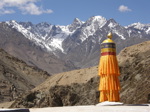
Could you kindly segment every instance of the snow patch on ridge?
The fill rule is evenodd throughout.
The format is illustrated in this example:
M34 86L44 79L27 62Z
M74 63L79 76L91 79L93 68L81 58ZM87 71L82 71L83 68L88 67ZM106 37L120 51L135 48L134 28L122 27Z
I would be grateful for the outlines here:
M53 38L50 45L55 48L57 48L61 50L63 52L64 51L62 47L62 41L64 40L58 39Z
M147 35L148 34L150 33L150 26L146 31Z
M122 41L123 40L127 39L122 35L117 32L114 32L120 37L121 37Z

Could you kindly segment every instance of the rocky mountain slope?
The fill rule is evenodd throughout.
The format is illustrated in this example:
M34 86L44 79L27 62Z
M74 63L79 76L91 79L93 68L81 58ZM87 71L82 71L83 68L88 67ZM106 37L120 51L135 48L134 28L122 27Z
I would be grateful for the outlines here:
M35 67L28 66L26 63L21 60L10 55L4 51L5 50L0 49L0 103L5 102L12 101L19 97L20 96L24 93L32 89L43 82L44 81L50 76L48 73L41 70Z
M125 27L122 26L113 19L108 20L101 16L92 16L88 20L84 22L76 18L74 20L72 24L64 26L58 25L52 25L45 22L37 24L33 24L30 22L18 22L13 20L0 23L0 33L2 34L0 37L0 47L4 49L11 54L23 60L27 63L40 68L47 71L51 74L58 73L75 69L89 67L97 65L99 58L97 57L100 53L100 43L105 39L108 32L112 31L114 36L114 40L117 44L117 51L118 53L124 48L150 39L150 24L135 23Z
M79 105L86 105L97 104L98 102L99 94L100 96L98 89L99 84L98 67L96 66L94 67L66 72L55 75L52 76L43 83L32 90L32 92L28 93L21 98L15 100L15 102L9 107L37 107L58 106ZM141 43L124 49L119 53L118 58L119 65L121 73L120 79L121 85L120 98L121 96L121 102L128 104L141 104L150 103L150 71L149 67L150 63L150 41L146 41L146 42Z
M120 67L121 71L121 77L120 81L122 82L121 97L122 101L126 103L134 103L138 104L143 103L150 103L150 41L148 41L137 45L129 47L130 48L124 48L126 49L122 50L118 57Z
M76 68L71 62L67 61L66 62L62 60L57 57L52 53L47 52L41 48L42 47L35 45L37 44L24 37L24 35L16 30L5 23L3 22L4 23L0 23L0 48L2 48L10 54L24 61L29 65L31 65L42 69L46 71L50 74L56 73L64 71L68 71Z

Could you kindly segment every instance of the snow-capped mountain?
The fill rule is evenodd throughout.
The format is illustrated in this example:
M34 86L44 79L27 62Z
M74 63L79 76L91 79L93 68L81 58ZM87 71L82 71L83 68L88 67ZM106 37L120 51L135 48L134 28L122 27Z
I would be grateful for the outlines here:
M86 21L84 22L80 20L77 18L75 18L72 24L64 26L59 25L55 25L49 24L45 22L37 24L33 24L30 22L21 22L13 21L15 20L5 22L10 28L14 29L26 37L27 39L46 52L51 53L55 55L60 59L68 63L73 64L77 67L87 67L92 66L98 64L99 57L100 51L100 43L105 39L107 35L110 31L114 34L113 39L116 43L118 47L117 48L117 52L118 52L125 47L144 41L149 40L150 38L150 24L146 24L136 23L126 26L126 27L122 26L113 19L111 19L107 20L107 19L101 16L93 16Z
M81 27L81 26L84 22L79 20L78 18L75 18L72 24L68 25L68 28L70 32L74 32L76 30Z
M124 27L120 25L114 20L113 19L107 20L104 17L100 16L94 16L90 18L85 22L80 21L78 18L75 18L72 24L66 26L54 25L49 24L45 22L41 23L35 25L30 22L17 22L13 20L11 21L7 21L6 23L13 28L14 28L20 32L27 38L33 42L37 44L36 45L40 46L48 51L52 51L59 50L64 51L63 45L62 44L64 40L68 37L79 38L76 40L81 43L90 37L95 35L97 31L103 31L101 35L101 37L104 36L105 32L107 33L107 32L111 31L119 37L124 40L129 37L132 37L132 34L138 32L135 32L135 30L139 30L138 33L138 36L141 37L143 36L139 34L145 32L146 34L150 34L150 24L145 25L140 23L135 23L130 25L126 27Z
M51 25L47 23L40 23L36 25L34 25L30 22L17 22L13 20L11 21L7 21L6 23L13 28L14 28L21 33L27 38L36 44L36 45L40 46L48 51L53 51L58 49L62 51L63 52L62 46L61 44L64 39L71 33L68 28L68 26L59 26Z
M132 28L143 31L148 34L150 34L150 24L143 24L139 22L138 23L134 23L132 24L127 26L126 28Z

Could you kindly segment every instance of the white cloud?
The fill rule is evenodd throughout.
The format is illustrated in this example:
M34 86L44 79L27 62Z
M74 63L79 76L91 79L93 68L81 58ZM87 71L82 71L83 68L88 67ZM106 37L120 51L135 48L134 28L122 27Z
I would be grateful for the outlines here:
M126 6L122 5L121 6L120 5L118 9L120 12L124 12L133 11Z
M24 14L38 15L39 15L43 13L52 13L53 11L49 9L45 10L41 7L36 6L34 3L28 3L30 4L26 4L20 7L20 9L23 13Z
M0 14L9 14L14 13L16 12L12 9L15 8L16 8L20 10L22 14L25 14L38 15L45 13L50 13L54 12L50 9L48 9L44 10L40 5L40 7L35 4L37 2L41 0L0 0ZM9 7L9 11L8 9Z
M3 14L10 14L15 13L15 11L10 9L11 10L7 9L9 10L4 9L0 9L0 15Z

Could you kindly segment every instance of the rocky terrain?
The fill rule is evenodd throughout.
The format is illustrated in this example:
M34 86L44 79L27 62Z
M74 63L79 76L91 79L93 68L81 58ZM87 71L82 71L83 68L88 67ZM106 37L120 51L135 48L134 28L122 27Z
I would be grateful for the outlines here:
M66 72L54 75L47 79L46 81L35 88L30 92L25 94L20 98L16 99L9 107L24 107L28 108L35 107L59 106L78 105L86 105L97 104L98 102L99 95L100 95L98 90L99 82L98 71L98 67L96 66L94 67ZM121 98L121 102L128 104L141 104L150 103L150 71L149 67L150 63L150 41L148 41L123 49L118 56L119 68L120 66L121 74L120 78L121 86L120 96Z
M120 80L122 85L121 94L121 98L124 103L131 103L137 104L149 102L150 104L150 41L148 41L137 45L126 48L123 50L121 52L118 57L121 73L121 78Z
M44 81L51 76L46 72L41 70L41 69L27 65L26 63L21 60L10 55L2 49L0 49L0 103L5 102L12 101L19 97L24 93L32 89L43 82Z

